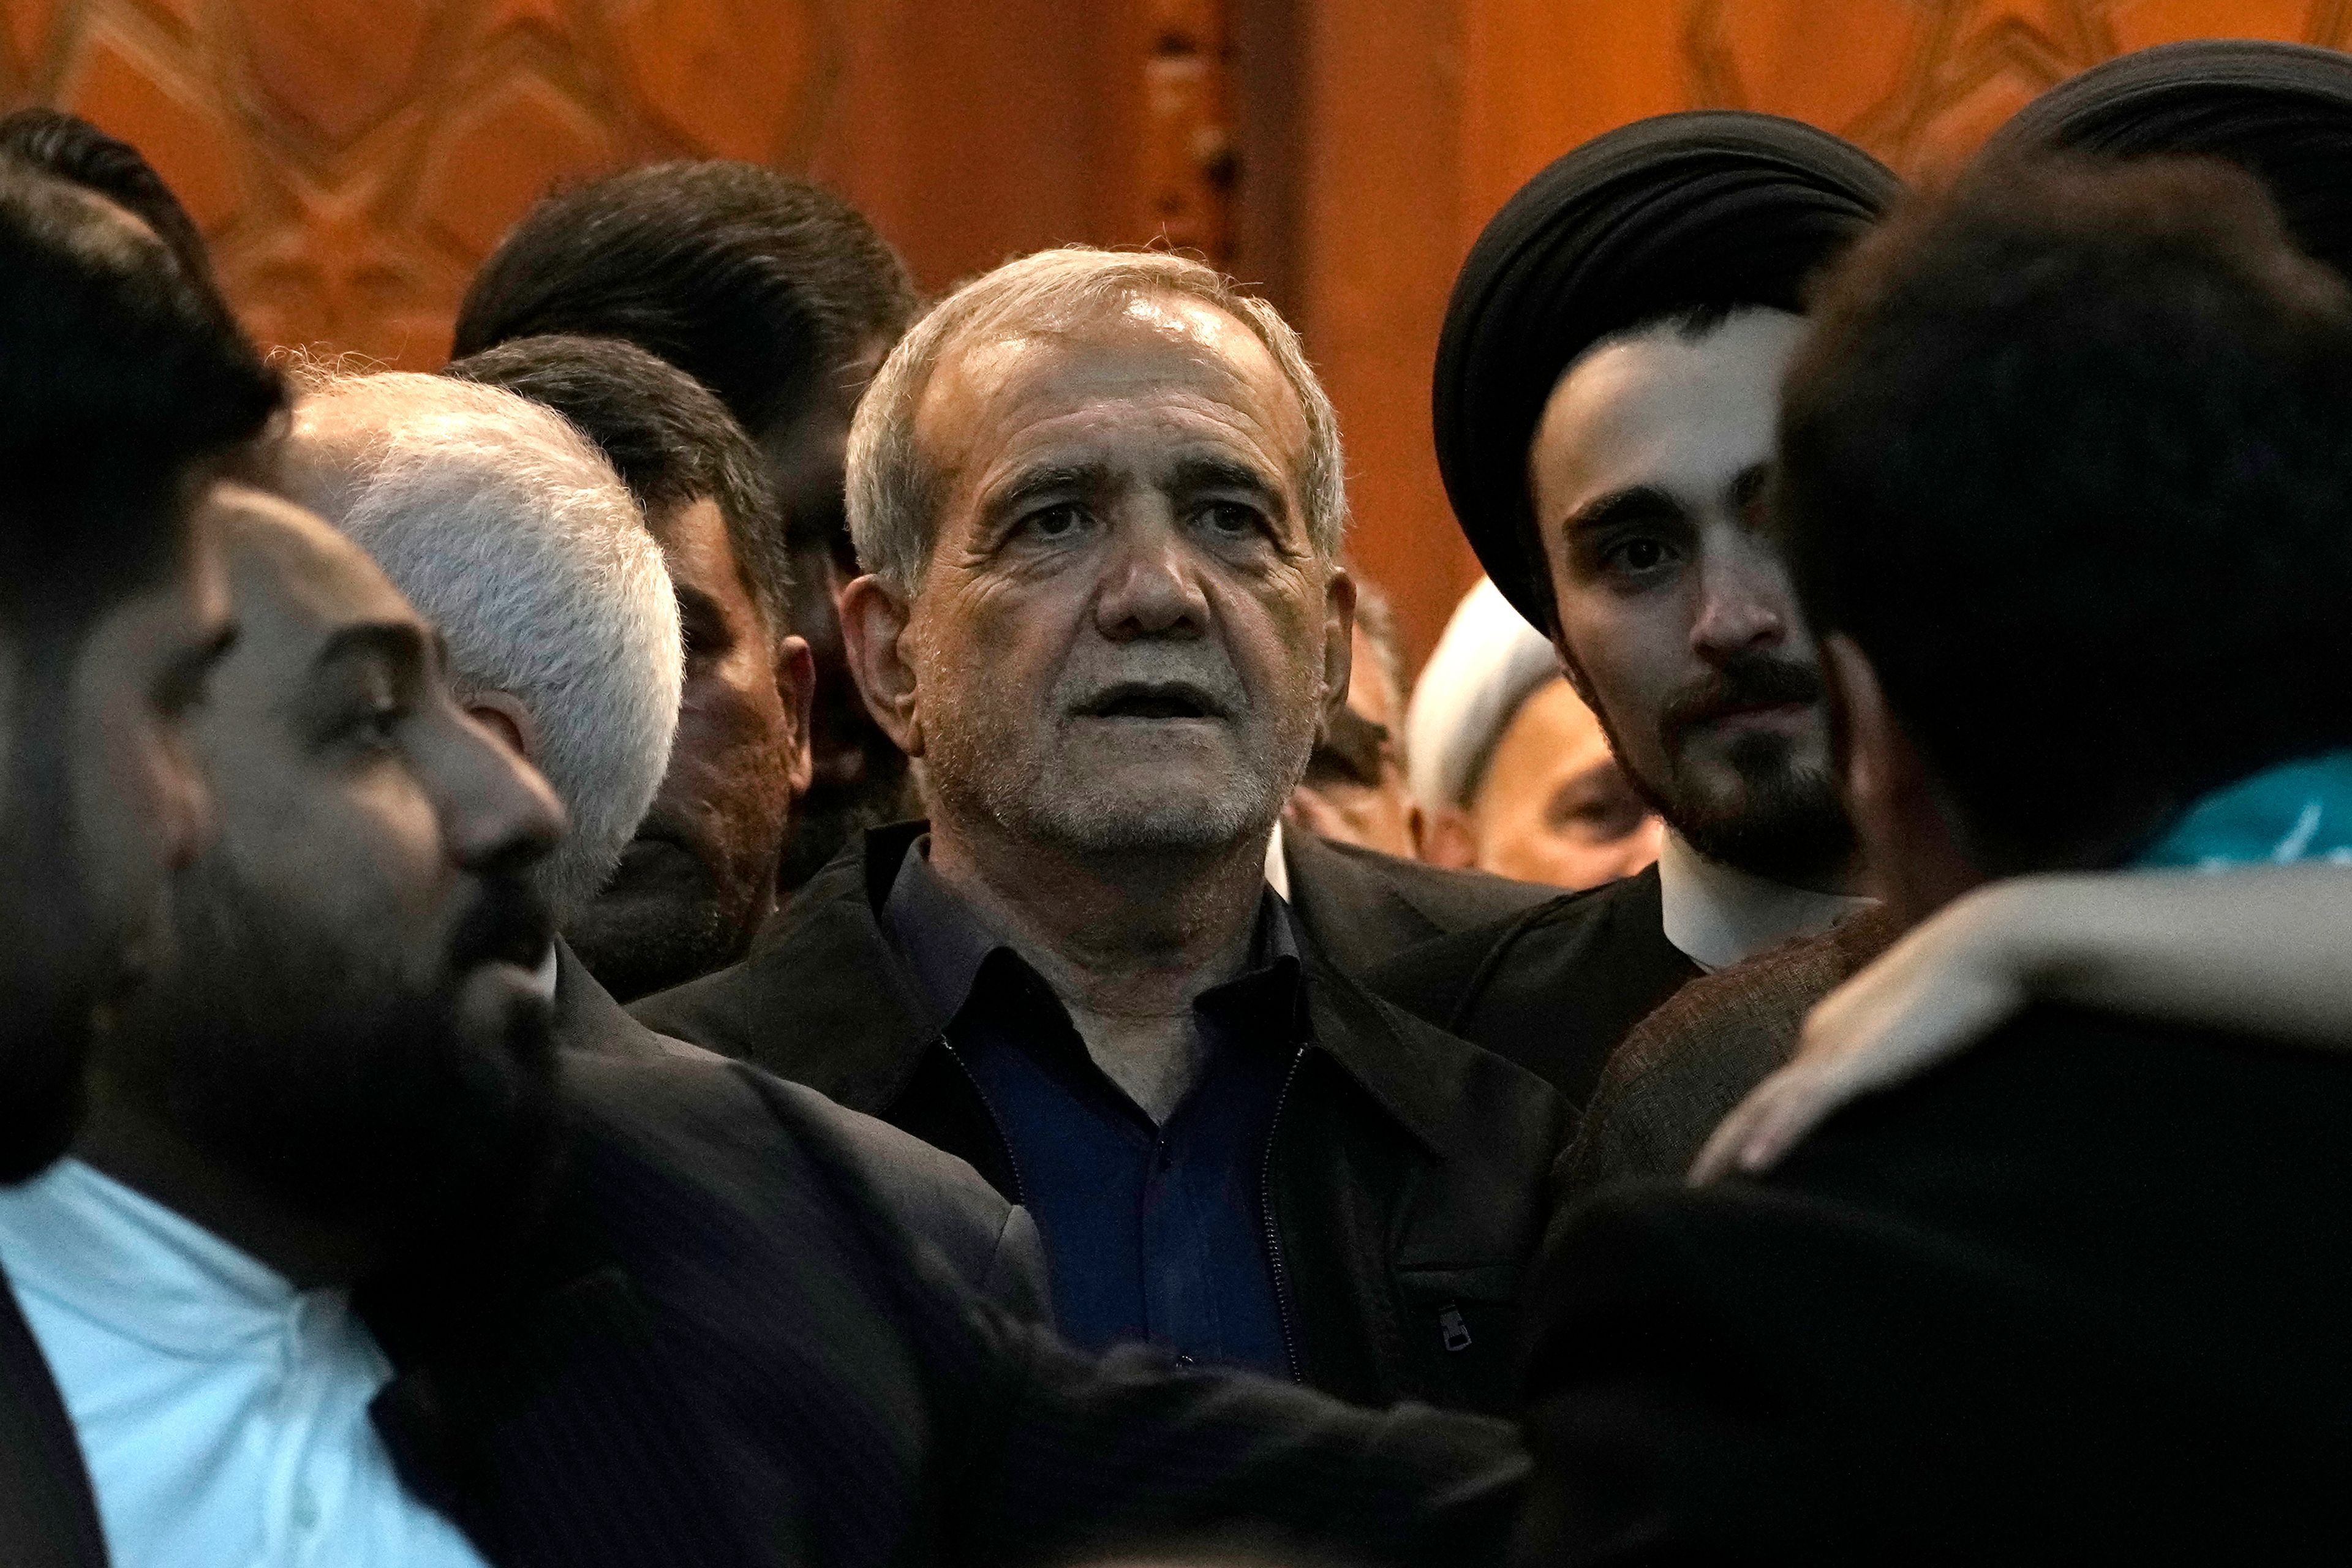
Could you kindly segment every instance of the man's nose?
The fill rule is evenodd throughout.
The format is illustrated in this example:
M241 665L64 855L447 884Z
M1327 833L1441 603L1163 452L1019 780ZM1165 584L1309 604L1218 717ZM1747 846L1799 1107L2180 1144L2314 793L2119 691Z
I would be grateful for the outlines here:
M1749 538L1727 549L1711 551L1699 576L1700 600L1691 633L1694 647L1703 655L1715 659L1776 647L1789 640L1797 617L1787 572L1767 545Z
M1211 613L1190 549L1171 519L1156 517L1122 519L1110 545L1096 613L1099 630L1113 640L1201 632L1206 629Z
M515 874L539 863L560 843L566 829L565 810L538 771L472 723L465 723L451 749L450 763L439 804L452 858L466 870Z

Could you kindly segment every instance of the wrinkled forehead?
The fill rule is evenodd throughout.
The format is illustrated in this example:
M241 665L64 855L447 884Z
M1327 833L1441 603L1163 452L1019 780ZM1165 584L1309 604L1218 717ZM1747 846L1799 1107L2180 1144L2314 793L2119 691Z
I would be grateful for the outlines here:
M973 479L985 470L1056 448L1115 444L1131 448L1192 443L1232 446L1288 476L1296 473L1308 439L1304 411L1271 353L1247 325L1203 300L1142 295L1083 320L1044 329L976 334L950 346L924 392L915 425L926 458L942 477Z
M1803 319L1782 311L1745 311L1694 336L1668 323L1597 345L1572 363L1554 386L1528 458L1538 516L1549 524L1601 496L1637 487L1655 488L1696 508L1717 500L1738 476L1772 458L1781 376L1804 331Z

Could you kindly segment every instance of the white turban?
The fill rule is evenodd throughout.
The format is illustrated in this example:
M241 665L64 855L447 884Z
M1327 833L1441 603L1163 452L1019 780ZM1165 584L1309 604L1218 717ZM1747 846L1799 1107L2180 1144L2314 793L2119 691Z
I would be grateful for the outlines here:
M1414 686L1405 721L1405 746L1412 792L1426 810L1464 806L1499 739L1528 698L1562 670L1553 645L1515 610L1490 581L1482 579L1460 602Z

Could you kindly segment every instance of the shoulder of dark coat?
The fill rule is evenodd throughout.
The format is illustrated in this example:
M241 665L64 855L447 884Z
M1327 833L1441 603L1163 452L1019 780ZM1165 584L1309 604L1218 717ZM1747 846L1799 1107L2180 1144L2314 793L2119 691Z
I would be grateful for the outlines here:
M1561 896L1558 888L1504 878L1482 871L1438 867L1306 833L1285 832L1285 844L1297 869L1311 875L1321 867L1349 876L1408 904L1436 933L1450 933L1507 920Z
M1507 963L1526 945L1566 939L1609 918L1654 888L1654 870L1591 889L1553 896L1513 913L1415 944L1366 973L1365 986L1413 1014L1427 1018L1448 1018L1456 1015L1478 983Z
M804 1086L787 1083L752 1066L697 1051L658 1059L606 1058L566 1061L565 1077L570 1098L591 1135L622 1141L635 1153L710 1193L714 1200L754 1211L768 1209L778 1188L794 1184L822 1187L825 1205L874 1239L926 1241L943 1254L969 1287L987 1294L993 1289L1016 1211L965 1163L869 1116L843 1108Z
M1558 1091L1535 1073L1483 1047L1461 1038L1373 993L1309 953L1305 966L1315 1043L1391 1115L1433 1152L1454 1156L1509 1147L1549 1159L1562 1135L1567 1111Z

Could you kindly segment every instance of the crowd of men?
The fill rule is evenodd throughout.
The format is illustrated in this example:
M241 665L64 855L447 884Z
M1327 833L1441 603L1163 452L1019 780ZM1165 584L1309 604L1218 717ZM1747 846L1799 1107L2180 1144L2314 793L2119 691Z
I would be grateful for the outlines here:
M134 149L49 110L0 121L0 1561L14 1565L1498 1564L2302 1558L2331 1544L2352 1431L2344 1137L2352 1082L2352 58L2289 46L2199 43L2130 55L2046 94L1932 193L1825 132L1746 111L1666 115L1569 151L1494 216L1457 279L1431 385L1435 447L1457 521L1486 569L1408 697L1384 601L1349 573L1343 435L1300 337L1270 305L1192 258L1073 247L1016 258L927 304L865 219L810 184L738 163L648 166L543 201L481 268L438 374L266 360L217 293L198 231Z

